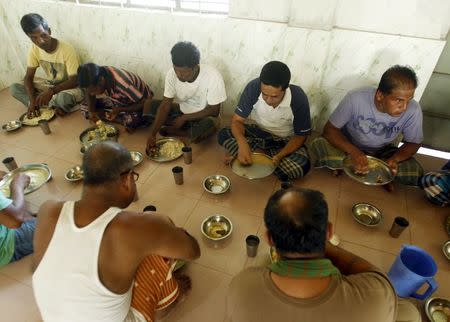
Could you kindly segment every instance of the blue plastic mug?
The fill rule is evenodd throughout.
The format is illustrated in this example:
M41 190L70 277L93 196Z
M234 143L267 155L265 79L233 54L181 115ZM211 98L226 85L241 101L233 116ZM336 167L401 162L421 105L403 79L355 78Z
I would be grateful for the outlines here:
M403 297L412 297L418 299L423 300L430 296L438 287L437 283L433 277L434 277L437 271L437 265L431 256L419 247L408 245L402 245L402 249L388 272L388 276L395 289L398 296ZM427 290L422 294L417 294L417 292L425 282L429 285Z

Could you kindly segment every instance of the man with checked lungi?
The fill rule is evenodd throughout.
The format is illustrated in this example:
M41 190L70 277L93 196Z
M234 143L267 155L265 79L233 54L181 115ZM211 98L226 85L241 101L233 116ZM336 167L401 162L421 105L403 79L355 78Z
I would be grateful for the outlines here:
M422 112L419 103L413 99L415 90L417 86L417 77L415 73L410 67L397 65L388 69L383 75L377 88L364 88L351 91L344 97L325 125L323 135L312 142L311 148L317 159L315 167L327 167L333 170L342 169L344 156L350 155L356 164L356 171L363 173L368 172L368 161L366 155L371 155L385 160L391 169L397 182L407 185L417 186L420 178L423 174L423 169L413 157L418 150L423 139L422 124ZM401 134L404 144L399 148L394 143ZM383 187L390 191L394 190L391 183Z
M275 173L280 180L290 180L304 177L310 168L309 156L304 144L311 131L311 124L308 98L302 89L298 86L290 84L290 71L287 65L278 61L271 61L264 66L259 77L249 82L241 95L238 105L232 118L231 127L226 127L220 130L218 137L219 144L226 149L226 162L236 156L241 164L248 165L252 164L251 151L260 150L270 155L276 165ZM251 120L253 124L246 124L247 119Z
M433 171L428 173L421 178L420 183L420 187L424 190L429 201L437 205L444 207L450 205L450 159L442 168L440 171Z

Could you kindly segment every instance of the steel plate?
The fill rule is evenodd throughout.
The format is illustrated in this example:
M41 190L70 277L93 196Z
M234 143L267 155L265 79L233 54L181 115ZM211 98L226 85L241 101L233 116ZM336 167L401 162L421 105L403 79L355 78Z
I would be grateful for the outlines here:
M5 197L9 198L11 194L10 189L10 185L14 177L19 173L24 173L30 177L30 183L23 193L28 194L38 189L48 181L51 177L51 171L47 164L39 163L37 164L27 164L12 171L6 174L0 182L0 190L5 196Z
M369 166L369 170L367 174L359 174L355 173L354 163L350 156L347 156L343 161L344 170L347 175L353 179L361 183L368 185L384 185L392 181L393 181L394 177L391 170L387 164L383 161L377 158L371 156L367 156Z
M10 121L3 125L2 128L4 131L8 132L16 130L22 127L22 122L18 120L12 120L14 121Z
M130 153L133 161L133 166L135 167L140 164L143 160L143 154L137 151L131 151Z
M28 120L27 113L22 114L19 119L22 123L23 125L32 126L39 126L38 121L41 120L45 120L49 121L53 119L55 117L55 113L54 109L50 108L41 108L40 110L41 114L39 117L35 117Z
M230 164L232 171L239 176L249 179L258 179L266 177L272 174L276 167L271 157L265 154L261 153L252 153L252 159L253 163L248 166L241 164L237 158L233 159Z
M182 148L186 145L182 141L176 138L167 137L165 138L161 138L156 141L156 146L151 149L147 152L147 156L152 160L158 162L166 162L171 161L177 159L183 155ZM167 149L172 151L168 154L166 151Z
M117 141L117 139L119 135L119 131L117 127L111 124L105 123L104 124L107 130L107 133L111 135L110 137L106 136L102 136L99 134L94 132L94 136L93 138L89 138L89 133L98 129L98 126L95 126L88 128L81 133L79 137L80 143L83 145L92 145L92 144L104 141L111 140Z
M450 300L445 298L433 297L435 298L430 298L426 301L425 306L425 311L427 316L430 321L435 322L447 322L450 318Z

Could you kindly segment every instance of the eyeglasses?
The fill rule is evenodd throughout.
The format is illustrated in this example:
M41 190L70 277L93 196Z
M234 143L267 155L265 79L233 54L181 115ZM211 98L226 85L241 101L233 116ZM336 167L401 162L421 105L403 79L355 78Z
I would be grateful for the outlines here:
M132 174L133 176L134 181L137 182L139 178L139 173L136 172L132 169L121 173L120 176L127 174Z

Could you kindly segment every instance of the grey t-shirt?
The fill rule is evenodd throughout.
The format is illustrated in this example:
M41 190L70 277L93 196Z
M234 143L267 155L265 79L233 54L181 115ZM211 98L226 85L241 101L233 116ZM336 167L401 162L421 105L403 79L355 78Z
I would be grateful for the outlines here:
M417 101L412 100L408 103L406 111L398 117L389 116L391 115L378 111L374 102L376 88L363 88L351 91L344 97L330 117L329 120L335 127L340 128L345 136L356 146L363 151L370 154L374 153L394 140L399 134L403 134L403 140L407 142L420 144L423 140L422 123L422 113L421 108Z

